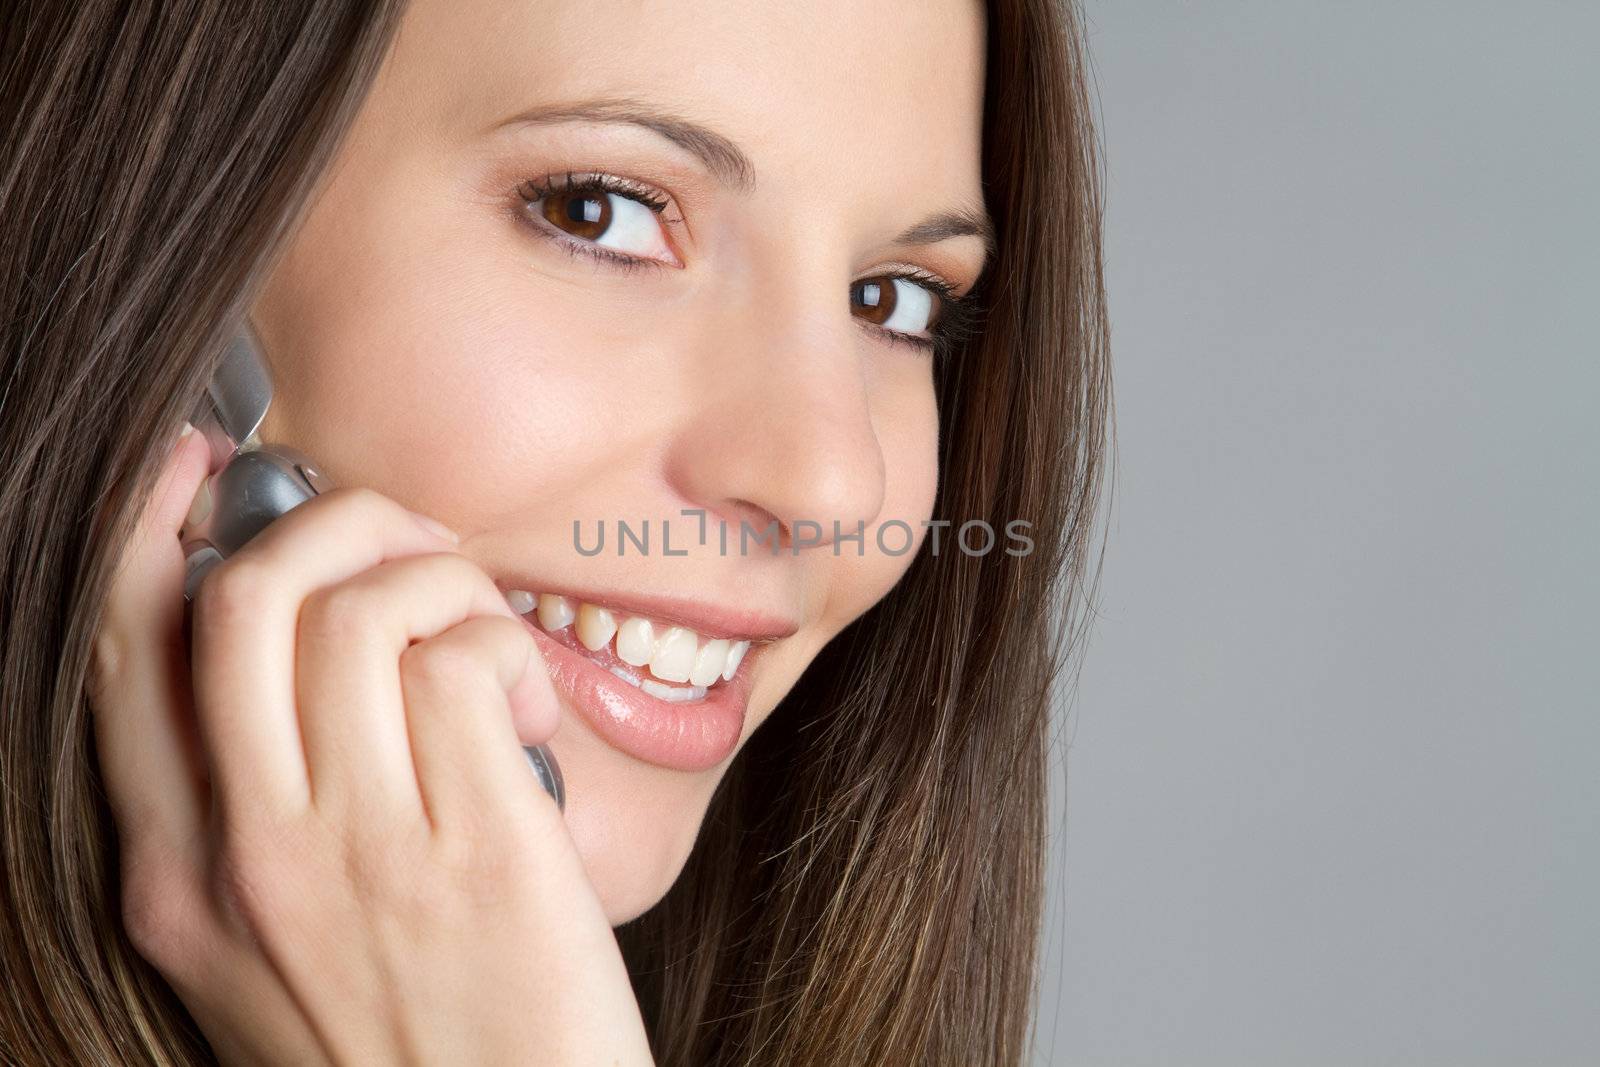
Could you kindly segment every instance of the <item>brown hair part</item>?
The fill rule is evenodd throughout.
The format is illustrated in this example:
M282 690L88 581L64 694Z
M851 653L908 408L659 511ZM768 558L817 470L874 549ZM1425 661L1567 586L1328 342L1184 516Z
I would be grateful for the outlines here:
M728 770L683 875L659 906L618 931L661 1064L1021 1064L1028 1052L1043 883L1052 694L1080 653L1099 564L1094 547L1110 412L1109 344L1102 276L1100 179L1081 19L1069 0L989 0L983 175L998 251L977 290L986 322L938 368L941 478L935 519L1031 523L1032 554L922 552L890 595L831 643ZM85 690L88 662L111 569L167 450L334 154L395 33L400 0L15 0L0 27L0 634L0 1062L210 1064L216 1059L176 996L131 946L121 923L115 830L101 787Z
M1088 60L1078 13L1060 0L993 0L989 5L982 181L999 248L978 289L986 324L938 370L941 436L939 496L933 519L951 521L943 552L922 552L890 595L828 645L749 744L718 791L687 869L661 905L620 932L664 1063L733 1065L1022 1064L1029 1054L1046 846L1052 691L1076 672L1101 564L1095 536L1110 419L1109 331L1103 282L1101 175L1092 115ZM1014 520L1028 521L1033 553L968 555L948 545L959 525L977 518L1001 532Z
M398 6L389 0L179 0L145 2L15 0L0 23L0 503L0 991L0 1062L29 1064L214 1062L203 1038L158 974L133 951L121 924L115 831L100 782L84 685L91 645L120 546L226 341L328 161L387 48Z

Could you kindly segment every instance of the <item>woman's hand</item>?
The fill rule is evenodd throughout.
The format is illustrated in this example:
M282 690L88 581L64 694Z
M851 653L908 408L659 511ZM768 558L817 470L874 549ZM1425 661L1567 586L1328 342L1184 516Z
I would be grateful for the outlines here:
M201 434L181 439L122 559L95 645L91 692L98 752L120 838L124 922L135 947L167 978L226 1063L630 1064L651 1062L644 1031L617 945L556 807L527 766L512 718L546 738L556 725L555 697L532 641L489 577L405 509L375 492L347 488L313 499L284 516L207 576L193 605L193 661L183 633L183 560L177 535L209 461Z

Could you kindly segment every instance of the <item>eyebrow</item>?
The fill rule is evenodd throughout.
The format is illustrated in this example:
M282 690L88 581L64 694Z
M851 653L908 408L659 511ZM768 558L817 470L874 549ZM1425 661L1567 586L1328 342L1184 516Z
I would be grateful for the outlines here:
M747 154L734 141L701 124L624 97L542 105L520 112L501 125L539 125L578 120L630 124L651 130L695 156L718 180L740 192L749 192L756 185L756 168ZM939 213L910 226L894 239L895 244L926 245L957 237L976 236L983 242L986 259L994 257L996 246L994 227L987 213L979 207Z
M756 181L755 167L747 155L730 139L704 126L627 99L606 99L538 106L513 117L503 124L547 124L575 120L632 124L654 131L693 154L722 182L740 191L752 190Z
M966 236L977 236L983 242L986 260L993 258L996 251L996 239L992 222L986 212L978 209L963 209L958 211L946 212L935 215L906 229L894 241L898 244L921 245L932 244L950 238Z

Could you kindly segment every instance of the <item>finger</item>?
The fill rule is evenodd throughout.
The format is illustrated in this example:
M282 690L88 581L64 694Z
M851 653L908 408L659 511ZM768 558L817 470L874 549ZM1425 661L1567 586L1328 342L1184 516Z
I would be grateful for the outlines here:
M400 670L417 779L428 816L435 828L500 821L510 806L526 805L535 794L556 809L527 764L521 745L545 740L520 738L512 722L518 703L540 700L550 709L543 718L554 732L555 698L541 658L523 624L491 615L464 621L439 636L410 647L401 657Z
M183 618L184 556L177 536L197 489L209 471L209 450L202 435L187 431L168 456L121 552L106 596L102 618L94 640L90 672L90 700L98 761L126 856L144 851L151 842L170 850L191 842L204 826L207 798L203 757L193 722Z
M192 624L195 698L199 728L210 765L215 800L225 812L288 813L303 810L310 802L310 782L295 699L297 618L304 600L312 591L350 578L386 560L453 549L455 542L424 527L417 517L387 497L367 489L343 488L312 498L277 519L204 578L196 597Z
M399 667L400 657L413 642L431 639L473 616L498 616L521 631L522 625L488 574L457 553L437 553L387 561L348 580L310 593L300 611L297 649L296 690L313 802L320 811L346 810L353 802L365 810L423 813L407 725Z

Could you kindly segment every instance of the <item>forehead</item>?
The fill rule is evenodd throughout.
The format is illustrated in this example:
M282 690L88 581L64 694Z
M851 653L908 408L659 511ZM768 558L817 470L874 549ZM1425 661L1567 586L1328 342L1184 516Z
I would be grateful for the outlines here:
M472 136L538 104L606 98L636 99L711 127L737 143L752 160L759 185L805 182L826 174L860 183L919 181L943 208L949 201L978 204L985 12L975 0L427 0L413 0L378 94L401 103L411 130L449 138Z

